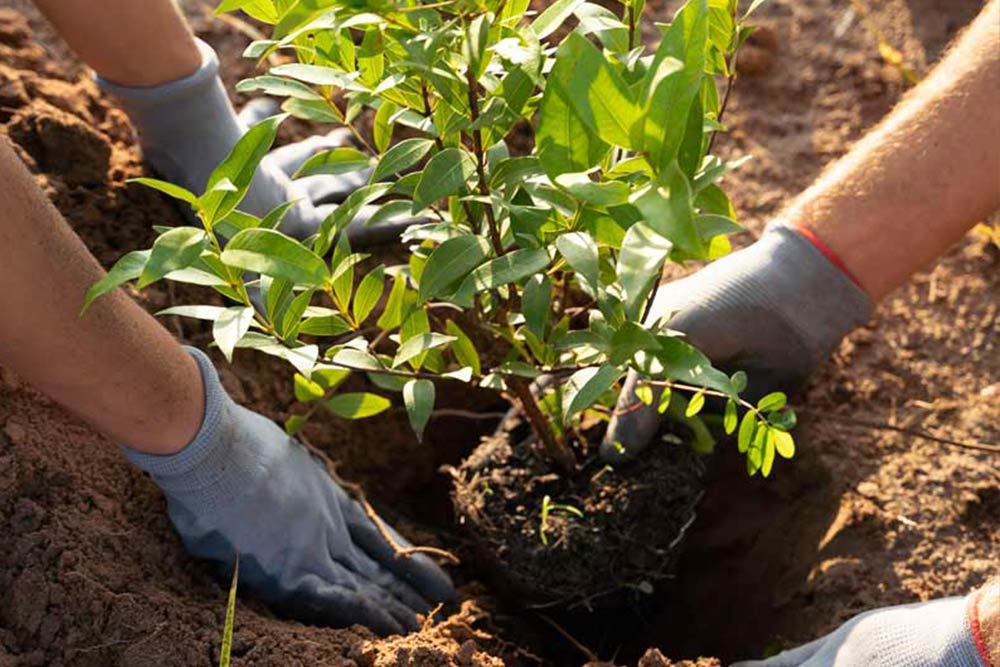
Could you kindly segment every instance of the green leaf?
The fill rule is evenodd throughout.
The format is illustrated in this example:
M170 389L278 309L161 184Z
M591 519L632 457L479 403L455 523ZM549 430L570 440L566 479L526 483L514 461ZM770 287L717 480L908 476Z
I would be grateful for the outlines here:
M756 417L751 410L745 413L740 422L737 439L738 443L738 449L740 453L747 453L757 428L757 424Z
M293 437L297 435L307 423L308 419L302 415L292 415L284 422L284 429L287 435Z
M662 415L669 409L671 403L672 393L672 389L668 386L662 388L659 402L657 408L657 412Z
M347 332L351 330L347 322L338 314L332 312L305 317L307 318L302 321L299 331L300 334L326 337L337 336Z
M403 364L428 351L448 344L457 340L456 337L435 333L423 333L408 339L400 345L392 364L392 368L397 368Z
M488 241L482 237L471 235L465 235L446 240L433 251L427 261L419 280L419 302L423 303L432 298L449 292L449 288L462 280L472 271L481 265L489 255L490 249Z
M203 305L195 305L193 306L177 306L165 309L157 312L156 316L178 316L215 322L227 309L223 307Z
M387 194L392 188L392 184L384 183L374 183L359 188L350 194L321 224L313 249L317 255L324 256L334 244L338 234L355 219L363 207Z
M323 259L295 240L275 230L257 229L248 229L240 232L232 238L221 255L222 263L245 270L251 271L301 284L320 286L329 278L329 272Z
M317 153L304 162L292 177L296 179L308 176L321 175L338 175L360 171L370 166L372 159L367 155L351 147L340 147Z
M337 416L353 420L367 418L382 413L391 406L391 402L384 397L369 393L345 393L336 395L325 403L325 407Z
M532 30L539 40L549 35L556 30L575 12L577 8L584 4L584 0L557 0L546 7L545 11L540 14L531 25Z
M652 388L648 385L643 384L636 387L634 392L636 396L644 405L651 406L654 398Z
M693 219L692 196L689 181L675 162L655 181L635 195L632 202L641 213L648 226L661 236L671 241L676 248L693 258L702 258L705 254L705 248Z
M555 178L556 184L565 189L576 198L581 201L596 207L604 207L625 204L629 197L631 190L626 183L619 181L608 181L598 182L592 181L587 174L563 174Z
M793 436L789 433L779 429L773 429L773 434L775 446L778 454L784 458L789 459L795 455L795 445Z
M578 106L569 94L569 89L573 85L586 87L586 82L575 82L575 65L572 53L563 52L564 56L557 59L555 66L549 75L545 93L542 98L535 134L538 157L547 174L553 179L564 173L587 172L599 163L608 152L610 146L599 137L590 120L593 116Z
M217 15L242 10L250 16L262 22L269 24L274 24L279 18L277 10L274 4L271 0L222 0L213 12Z
M263 75L239 81L235 87L237 92L246 93L258 92L278 97L285 97L318 104L327 101L320 94L304 83L294 79L271 75Z
M355 322L359 325L365 321L378 303L384 291L385 284L384 273L384 267L380 265L373 271L367 274L362 280L354 296L352 307L352 313Z
M730 398L726 403L723 422L726 435L731 435L736 430L738 422L737 403Z
M258 227L264 229L277 229L282 221L289 211L300 202L294 200L280 204L271 210L260 222Z
M481 374L481 363L479 355L474 345L471 340L453 320L446 321L446 329L449 335L453 336L455 340L452 344L451 349L455 357L459 364L472 370L473 374L477 376Z
M192 227L177 227L166 232L157 238L151 250L150 255L141 272L137 284L140 289L160 279L170 272L188 267L197 261L208 239L207 235L203 230Z
M560 253L574 270L582 289L590 296L597 297L599 284L599 269L598 248L592 237L587 232L574 232L561 235L556 240L556 246Z
M787 402L787 398L785 394L781 392L772 392L759 400L757 404L757 409L762 412L767 412L775 410L779 410L785 406Z
M664 31L664 36L651 64L646 82L645 121L643 142L650 162L656 169L663 170L676 159L688 125L690 108L700 91L705 68L705 55L708 36L708 5L706 0L689 0L676 15L674 20ZM677 71L673 64L666 71L661 66L669 57L683 64L683 69Z
M616 267L617 277L624 291L626 313L629 319L636 320L640 317L651 289L662 277L663 265L672 248L672 244L643 223L637 223L629 227L624 238Z
M744 20L747 18L762 5L770 0L752 0L749 6L743 15L742 19Z
M582 122L604 142L626 148L638 148L633 139L633 132L640 115L631 91L621 76L594 44L580 34L573 32L561 44L557 53L557 64L546 85L545 96L558 95L569 103ZM560 60L570 66L559 70Z
M150 250L131 251L121 257L107 274L99 281L89 288L86 294L80 315L82 316L90 306L94 300L123 284L139 277L151 254Z
M412 213L416 214L443 198L458 194L465 190L468 182L476 176L476 163L467 151L457 148L447 148L433 156L424 169L415 191Z
M398 112L399 108L397 105L385 99L376 112L373 128L373 136L376 148L380 153L384 153L388 149L391 142L394 126L390 119Z
M157 190L174 198L185 202L193 206L197 203L197 198L195 194L184 188L165 181L152 178L136 178L128 179L126 183L138 183L147 187Z
M406 292L406 278L401 274L397 274L394 279L392 287L384 309L381 315L377 321L377 326L381 329L390 331L400 326L402 322L404 296Z
M206 194L199 199L197 204L204 216L209 227L226 216L241 202L247 191L260 162L272 147L280 124L288 116L281 114L266 119L249 129L240 139L226 158L213 171L208 180L206 187ZM227 179L236 187L236 191L217 191L212 189L223 179Z
M289 63L270 68L269 72L276 77L286 77L309 84L321 86L333 86L344 89L359 90L365 90L364 86L354 82L355 76L332 67L297 63Z
M736 371L730 378L734 392L739 393L743 392L747 386L748 378L745 371Z
M254 318L254 312L253 308L242 306L236 306L225 309L214 322L213 329L213 337L220 350L228 361L232 362L232 354L237 344L249 330Z
M219 667L229 667L231 658L233 639L237 589L239 577L239 553L237 553L230 587L228 595L222 640L220 650L220 658Z
M704 391L699 391L691 398L685 411L685 417L691 418L697 415L703 408L705 404L705 395Z
M376 182L388 177L395 176L415 165L423 159L435 144L431 139L414 138L402 141L389 149L382 157L376 166L370 182Z
M546 339L546 328L549 320L552 303L552 282L546 275L534 275L525 284L522 296L522 309L528 328L541 340Z
M294 375L294 393L297 401L304 403L309 403L321 399L325 395L324 388L318 383L313 381L298 373Z
M472 293L490 289L495 289L527 277L545 269L551 261L548 250L544 248L527 248L513 251L489 261L472 272L463 284L459 292L464 297L457 300L461 301Z
M575 372L567 382L563 389L562 409L563 413L563 422L568 423L573 416L590 406L616 382L621 377L621 372L617 367L610 365L604 365L598 368L585 368Z
M765 426L763 427L764 436L761 444L762 450L761 472L763 477L767 478L771 472L775 457L775 443L774 430Z
M416 435L418 442L423 442L423 434L434 407L435 399L435 385L428 379L415 379L407 382L402 391L405 405L410 423Z

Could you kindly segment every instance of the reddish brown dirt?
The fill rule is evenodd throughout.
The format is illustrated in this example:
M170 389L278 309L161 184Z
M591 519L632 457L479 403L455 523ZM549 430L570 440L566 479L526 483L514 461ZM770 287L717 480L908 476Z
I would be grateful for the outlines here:
M607 660L650 667L674 664L662 656L717 655L725 661L812 639L864 608L967 592L996 571L1000 526L1000 476L994 455L950 448L923 439L850 424L850 418L889 423L963 441L1000 442L999 254L984 242L971 236L882 304L873 323L850 337L797 403L807 406L798 435L800 455L766 482L746 479L733 452L725 452L688 541L669 606L629 623L630 633L607 636L592 623L570 627L576 639ZM124 463L110 444L0 368L0 666L206 666L216 664L225 595L204 567L188 558L168 525L162 497L151 483ZM719 146L730 155L752 153L756 158L729 184L737 207L753 232L890 108L905 90L897 71L881 63L871 37L839 0L774 0L760 16L772 32L756 44L735 93L728 120L735 132ZM123 182L143 171L125 118L102 97L25 0L0 0L0 124L43 187L102 263L108 265L125 251L149 245L152 224L177 224L175 209L153 193ZM494 609L482 587L463 587L468 604L446 622L406 638L377 640L364 630L316 629L276 618L257 602L241 598L237 619L234 666L296 665L457 667L534 664L529 653L543 653L548 664L579 665L584 656L542 622L518 626L509 610L495 609L493 617L504 628L519 627L518 645L488 639L496 627L475 607ZM476 443L479 424L448 419L433 424L423 446L406 434L405 417L395 412L389 419L349 425L329 422L312 427L310 438L344 463L343 474L363 482L374 498L408 516L393 516L411 536L455 546L447 529L446 481L434 472L440 463L454 463ZM889 0L877 3L874 18L916 71L924 72L953 35L980 7L978 0ZM223 376L234 397L277 419L292 410L290 377L278 364L244 355ZM196 29L219 49L229 82L250 72L238 55L248 39L189 3ZM152 290L135 297L154 310L172 301L169 292ZM205 342L204 330L167 322L194 343ZM677 3L652 1L649 9L663 19ZM462 395L452 405L483 407L482 398ZM32 33L11 6L29 19Z

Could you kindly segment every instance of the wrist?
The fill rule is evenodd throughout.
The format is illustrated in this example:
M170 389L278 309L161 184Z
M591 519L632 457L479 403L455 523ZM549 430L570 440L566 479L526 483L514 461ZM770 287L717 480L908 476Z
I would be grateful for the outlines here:
M980 659L985 667L1000 667L1000 577L993 579L970 596L967 608L968 624Z
M767 297L774 311L782 314L789 326L793 327L809 349L811 366L815 367L824 361L849 332L868 321L873 311L873 305L867 293L829 259L820 248L797 228L782 222L769 224L765 233L756 245L760 245L759 272L767 277L760 282L769 293Z
M192 440L177 453L165 456L146 453L123 446L123 453L132 463L149 474L171 501L180 503L196 514L203 515L225 506L227 502L246 494L277 452L269 436L277 427L266 419L236 404L224 389L210 360L199 350L185 346L185 350L198 364L204 389L204 415L200 427Z

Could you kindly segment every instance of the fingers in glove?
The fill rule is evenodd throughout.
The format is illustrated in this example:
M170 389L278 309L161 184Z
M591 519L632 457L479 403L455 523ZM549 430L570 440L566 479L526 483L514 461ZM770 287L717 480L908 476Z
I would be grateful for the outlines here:
M359 577L363 577L366 581L386 591L409 609L415 613L425 614L432 608L432 604L409 585L386 568L377 560L376 555L368 552L364 545L355 541L352 536L352 540L355 555L350 559L350 567ZM345 562L343 556L338 555L343 553L343 544L331 543L329 547L331 559L341 562ZM357 519L352 516L348 521L348 525ZM330 539L336 539L335 535L331 534Z
M405 557L399 556L365 514L363 509L355 502L351 501L351 506L344 509L352 541L373 559L419 595L422 599L435 603L450 601L455 597L454 587L448 575L426 555L418 553ZM398 546L405 548L412 545L388 524L383 524L386 529Z
M650 443L659 429L660 416L654 406L658 405L661 389L653 387L654 399L651 406L643 404L634 392L640 379L637 373L630 371L624 383L616 405L615 412L610 421L605 437L600 446L600 458L607 463L616 464L632 459Z
M282 613L313 624L336 627L345 627L355 624L362 624L381 636L404 633L418 628L415 616L406 612L398 602L386 601L389 596L377 592L377 588L369 584L356 583L352 585L331 584L314 574L308 574L300 581L295 593L286 597L274 605Z
M732 667L798 667L806 665L810 659L823 650L831 635L827 635L823 637L793 649L789 649L767 659L759 660L744 661L733 663Z
M267 118L280 113L280 104L276 99L269 97L258 97L251 100L241 108L237 116L239 120L245 128L252 127Z
M374 213L378 210L379 206L365 206L346 227L345 232L353 248L362 248L398 242L406 230L413 225L428 223L426 218L414 218L408 217L391 219L371 225L367 224ZM336 210L337 205L328 204L315 207L323 220Z
M325 135L314 135L300 141L282 146L271 151L268 155L277 166L289 176L293 175L308 159L323 151L351 145L350 132L344 128L338 128Z
M371 173L370 169L343 174L310 176L298 179L295 182L307 195L314 204L342 203L351 193L368 184Z

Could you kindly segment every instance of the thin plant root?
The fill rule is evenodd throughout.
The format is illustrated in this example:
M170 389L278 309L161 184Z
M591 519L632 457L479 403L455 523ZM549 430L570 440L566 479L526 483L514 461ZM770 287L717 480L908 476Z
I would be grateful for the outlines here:
M330 477L348 493L354 500L360 504L365 514L373 523L382 537L391 548L396 556L402 558L407 558L420 553L439 557L457 565L461 563L460 559L449 551L434 547L424 546L402 547L394 538L381 518L370 504L362 487L356 483L346 480L338 474L335 463L321 450L301 436L297 437L309 451L323 462Z

